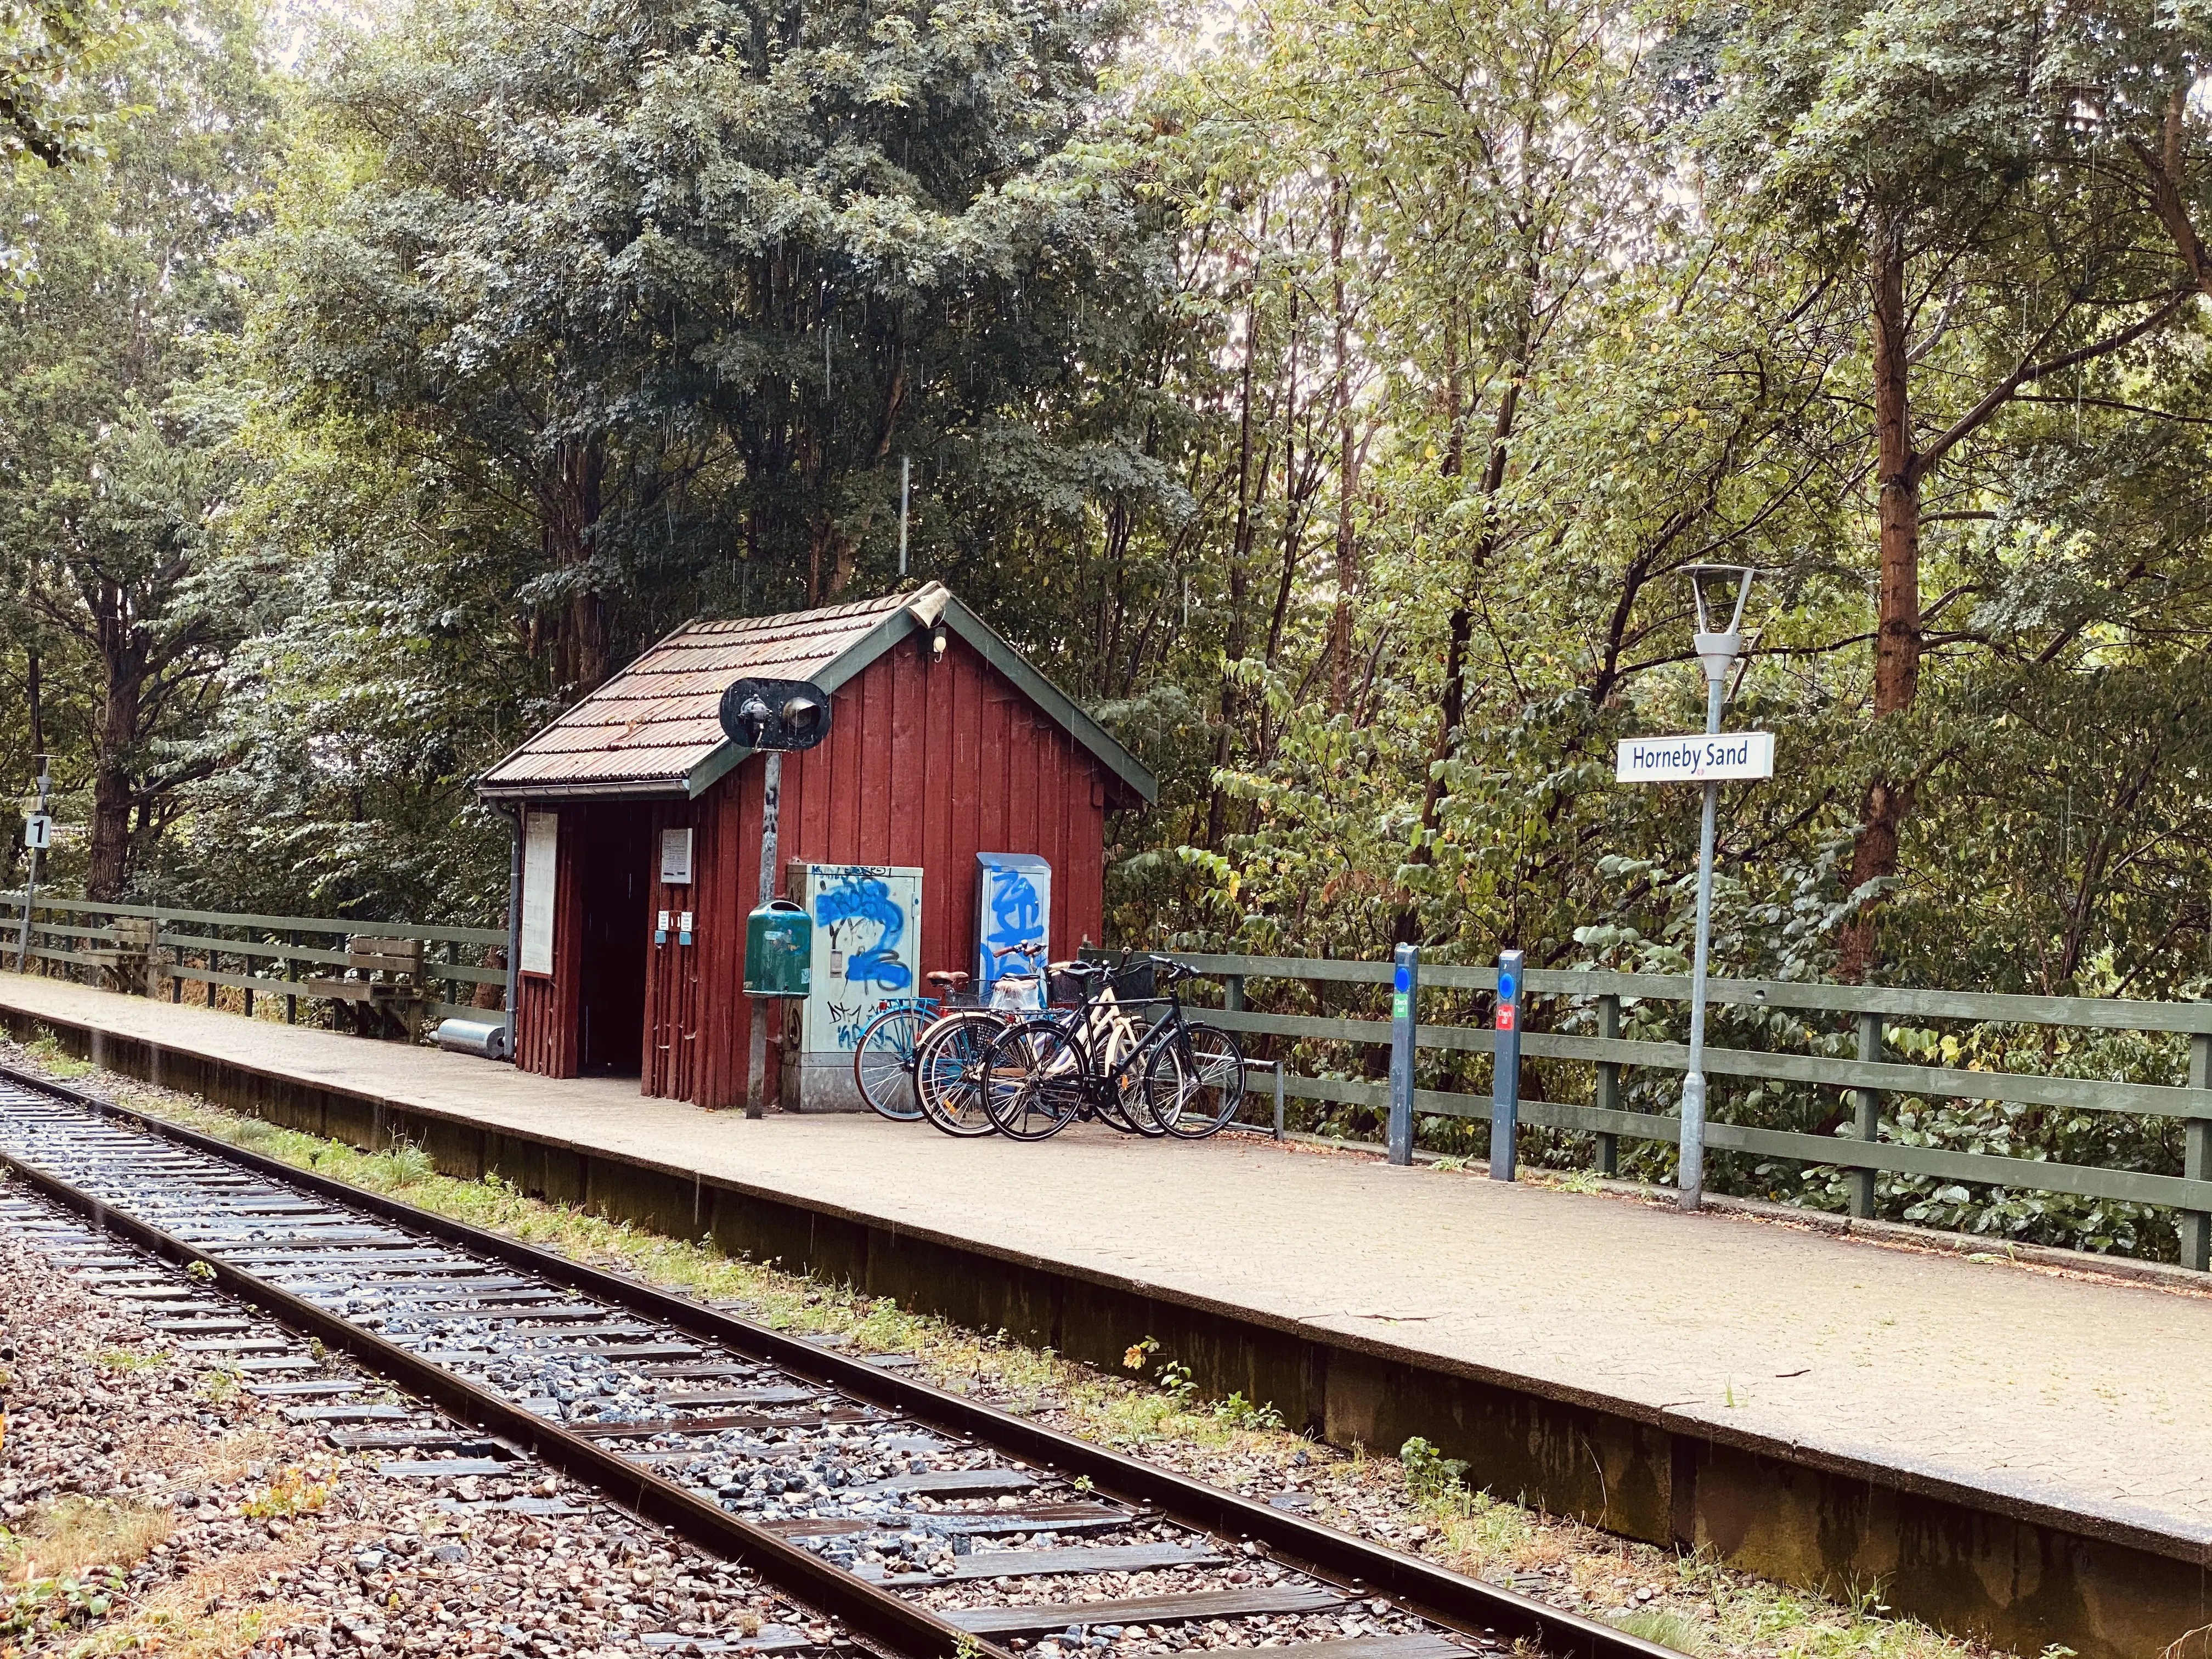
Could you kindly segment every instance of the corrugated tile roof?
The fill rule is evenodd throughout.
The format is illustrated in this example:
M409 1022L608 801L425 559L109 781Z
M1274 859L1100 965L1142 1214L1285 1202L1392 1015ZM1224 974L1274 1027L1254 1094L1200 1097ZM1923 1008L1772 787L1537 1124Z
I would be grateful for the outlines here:
M718 716L724 689L740 677L811 679L892 615L939 589L932 583L921 591L850 605L757 618L693 623L669 636L501 760L481 778L479 787L504 794L540 786L558 790L681 786L726 740Z

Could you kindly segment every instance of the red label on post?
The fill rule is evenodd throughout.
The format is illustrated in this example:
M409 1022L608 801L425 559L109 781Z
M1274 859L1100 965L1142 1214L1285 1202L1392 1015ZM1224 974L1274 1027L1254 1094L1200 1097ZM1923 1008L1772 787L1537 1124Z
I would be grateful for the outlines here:
M1496 1029L1502 1030L1511 1030L1515 1029L1516 1012L1514 1005L1509 1003L1498 1005L1496 1018Z

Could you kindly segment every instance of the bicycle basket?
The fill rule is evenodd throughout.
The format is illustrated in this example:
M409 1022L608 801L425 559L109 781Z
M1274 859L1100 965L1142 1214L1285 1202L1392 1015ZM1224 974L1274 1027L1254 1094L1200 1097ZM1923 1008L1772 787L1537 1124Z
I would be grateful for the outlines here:
M1158 994L1156 981L1155 965L1148 961L1138 961L1129 964L1114 975L1111 983L1116 998L1124 1000L1139 1000L1154 998Z

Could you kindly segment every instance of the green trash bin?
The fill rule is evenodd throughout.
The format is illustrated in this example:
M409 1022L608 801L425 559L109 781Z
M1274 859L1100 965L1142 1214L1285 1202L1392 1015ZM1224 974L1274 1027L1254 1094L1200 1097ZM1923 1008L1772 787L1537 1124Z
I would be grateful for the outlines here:
M744 964L744 993L750 997L803 999L810 994L813 923L801 905L778 898L751 911L748 915Z

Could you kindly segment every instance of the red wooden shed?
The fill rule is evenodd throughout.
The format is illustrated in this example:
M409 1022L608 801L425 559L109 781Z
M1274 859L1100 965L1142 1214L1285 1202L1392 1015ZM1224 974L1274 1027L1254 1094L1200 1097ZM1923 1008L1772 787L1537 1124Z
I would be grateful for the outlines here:
M919 951L923 969L969 966L975 955L975 869L981 854L1037 854L1051 865L1049 936L1055 956L1102 937L1104 813L1157 799L1151 774L940 584L913 592L801 613L685 625L491 767L477 787L517 821L520 957L514 1057L521 1068L554 1077L638 1074L642 1093L724 1108L744 1103L752 1004L742 993L744 921L758 900L763 759L726 738L717 718L721 692L739 677L810 680L834 695L830 732L817 749L785 757L777 862L920 868ZM782 1091L772 1042L769 1094Z

